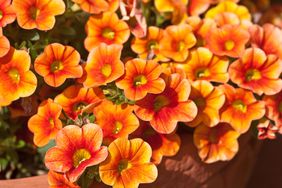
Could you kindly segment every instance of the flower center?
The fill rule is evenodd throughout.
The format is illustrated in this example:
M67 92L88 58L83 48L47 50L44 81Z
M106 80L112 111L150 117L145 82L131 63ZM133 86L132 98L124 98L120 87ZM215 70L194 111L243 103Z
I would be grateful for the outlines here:
M49 118L50 129L51 128L52 130L55 126L55 123L53 118Z
M224 44L225 49L228 51L232 50L235 46L235 45L234 41L230 40L227 40Z
M259 71L256 69L251 69L247 71L245 77L247 81L257 80L261 79L261 75L260 71Z
M118 134L121 130L123 128L123 124L121 122L117 121L116 120L114 127L114 128L112 132L114 134Z
M103 37L107 39L113 40L115 36L115 32L110 28L105 28L104 30L103 28L102 35Z
M197 79L206 77L210 76L210 72L209 69L205 68L201 68L197 70L196 69L195 76L196 74L196 78L199 78Z
M31 7L29 11L30 11L30 15L33 20L36 20L40 13L40 10L37 8L33 6L34 7Z
M9 70L8 73L9 76L14 82L19 83L20 79L20 74L18 70L14 68L13 68Z
M91 157L91 155L89 151L85 149L78 149L78 151L77 149L73 155L72 160L73 158L73 163L74 167L75 167L79 166L79 164L86 160L90 159Z
M197 107L202 109L205 108L206 104L206 102L204 98L202 97L198 97L200 98L196 98L194 101L197 106Z
M86 105L87 107L87 103L83 102L78 102L74 104L73 109L74 111L78 111L83 110Z
M211 131L209 137L210 142L213 144L217 144L219 142L219 138L216 131Z
M149 50L154 50L158 48L158 43L156 41L152 40L150 41L149 41L147 45Z
M50 67L51 68L51 72L54 72L52 73L62 70L64 68L63 65L64 64L60 61L57 60L53 62Z
M147 78L143 75L140 75L135 77L133 83L134 81L134 86L137 86L144 85L148 82Z
M110 76L112 72L112 68L110 64L107 64L103 65L103 67L101 69L102 74L106 77L109 77Z
M247 111L247 107L243 102L242 100L235 100L232 104L233 107L237 110L244 113Z
M177 46L178 51L183 51L185 48L185 42L181 41L178 43L178 48Z
M162 95L158 96L157 96L154 101L154 111L158 111L164 107L169 105L170 104L170 100L165 96Z
M0 9L0 19L4 18L3 17L3 13Z
M130 164L129 160L125 159L123 159L119 162L118 167L119 174L120 173L124 170L131 168L131 164Z

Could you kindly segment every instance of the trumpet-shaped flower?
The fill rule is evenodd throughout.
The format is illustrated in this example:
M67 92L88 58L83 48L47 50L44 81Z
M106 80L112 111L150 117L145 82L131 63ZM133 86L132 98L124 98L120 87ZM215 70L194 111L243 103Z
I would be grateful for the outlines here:
M108 185L112 186L116 188L124 188L128 187L133 188L137 187L141 183L151 183L155 181L157 177L158 172L156 166L152 163L150 161L152 154L152 150L149 144L138 138L136 139L129 140L126 138L118 138L110 144L108 148L109 152L109 155L106 161L101 164L99 168L99 172L102 182Z
M70 46L65 46L58 43L54 43L45 47L44 52L36 58L34 65L35 71L40 75L44 77L44 81L49 85L54 87L58 87L64 83L67 78L77 78L81 77L83 72L82 68L79 64L80 60L80 56L78 52L72 47Z
M69 182L64 175L65 174L58 173L53 171L49 171L48 174L48 180L49 188L80 188L77 184Z
M166 88L162 93L158 94L149 94L141 100L136 102L136 106L135 111L136 115L141 119L145 121L150 121L151 126L159 133L166 134L172 133L175 129L177 125L178 121L187 122L192 121L196 117L197 113L197 108L194 102L188 99L190 93L191 87L188 80L182 77L179 73L174 73L166 78Z
M111 142L117 138L122 137L126 137L133 132L139 127L139 121L137 117L133 114L133 107L129 106L120 105L116 105L109 101L104 100L99 106L98 106L94 108L94 113L96 120L97 124L102 128L104 137L104 144L108 146Z
M13 23L16 18L16 14L14 9L12 5L11 4L11 0L0 0L0 27L4 27L8 24Z
M63 0L13 0L12 4L14 5L15 11L17 15L17 21L20 26L24 29L34 29L45 30L43 31L49 30L53 28L55 24L55 16L63 14L65 11L65 5Z
M61 114L62 108L59 104L54 103L53 100L50 99L43 101L38 108L38 112L28 120L28 127L30 131L34 134L34 144L39 147L44 146L48 144L50 140L55 138L57 133L62 127L62 123L60 119L59 118Z
M26 51L22 50L16 50L11 47L8 53L4 57L0 58L1 65L0 68L0 106L6 106L12 101L16 100L21 97L27 97L33 94L35 90L37 85L37 81L36 77L30 70L30 56Z
M160 76L162 72L162 67L156 62L152 60L148 60L148 61L140 59L134 59L127 61L127 62L125 66L126 73L124 77L116 83L117 87L124 89L124 93L127 98L131 100L139 100L143 98L149 93L157 94L162 92L163 91L165 87L165 83L163 79Z
M238 137L241 135L233 129L229 124L225 123L220 123L214 127L210 128L202 124L196 128L193 137L194 143L198 150L198 153L202 161L206 163L211 163L219 161L227 161L232 159L238 151L239 150Z
M174 60L175 61L181 62L186 60L189 54L189 49L193 47L196 43L197 41L192 31L191 27L187 24L182 24L180 25L175 25L169 26L165 29L163 38L161 39L160 44L160 50L161 54L168 58L170 58Z
M95 87L103 85L105 85L117 79L123 75L124 73L124 65L122 61L120 59L122 47L121 45L112 45L100 44L98 47L91 51L91 53L89 54L85 68L85 70L87 74L86 78L83 84L84 84L85 87Z
M107 0L94 0L96 1L90 0L72 0L73 2L78 4L81 8L83 11L93 14L98 14L109 9L109 2L108 4Z
M74 182L78 180L78 179L86 169L87 167L97 165L102 162L107 158L108 153L106 147L101 146L103 137L102 131L98 125L94 124L86 124L81 128L77 126L73 125L69 125L60 130L57 134L56 141L56 145L48 150L45 156L45 164L48 169L60 173L65 173L67 178L70 182Z
M276 134L278 131L279 130L277 126L276 126L269 122L271 121L265 118L263 118L263 119L259 121L259 123L257 127L258 131L258 139L262 140L267 139L274 139L276 138Z
M128 39L130 35L130 31L128 26L124 21L119 19L117 14L112 12L105 12L99 15L94 15L90 17L86 24L86 30L87 36L84 42L84 45L87 50L90 51L101 44L101 43L105 43L109 45L112 44L121 44L125 43Z
M265 103L262 101L257 101L252 92L239 88L236 89L229 85L225 85L221 87L224 91L226 97L226 101L225 104L221 110L221 121L224 122L229 123L236 131L240 133L244 133L247 132L250 127L253 120L257 120L263 117L265 113Z
M158 60L163 61L167 61L168 59L160 53L160 41L163 37L163 30L159 28L154 26L150 26L148 29L148 32L146 37L140 38L134 38L131 45L132 50L139 55L139 57L146 60L151 53L157 57L154 57Z
M282 81L279 77L282 72L282 61L277 56L273 55L266 55L261 49L257 48L251 48L246 50L240 59L232 63L229 68L229 72L231 80L238 85L243 88L248 89L260 95L264 94L269 95L274 95L282 90Z
M85 110L89 107L93 105L97 105L102 99L104 97L102 91L98 88L92 88L88 89L83 87L79 85L72 85L67 88L60 94L54 99L55 102L61 105L64 111L68 117L74 120Z
M188 79L192 81L199 80L205 80L215 82L224 83L228 82L229 78L227 71L229 65L229 61L228 59L223 57L219 57L213 54L210 50L206 48L201 47L199 48L191 51L189 58L183 63L175 64L176 67L184 69L186 73Z
M264 102L265 100L266 110L266 116L270 119L274 121L275 121L276 125L278 125L282 127L282 123L281 126L279 122L282 122L282 91L281 91L275 95L269 96L265 95L263 98Z
M200 124L201 123L209 127L212 127L218 124L220 120L219 111L222 106L223 106L225 100L225 96L223 92L218 88L214 88L212 84L206 81L197 81L192 83L192 88L191 93L189 99L193 101L194 101L197 106L198 110L198 113L194 120L186 123L189 126L194 127Z
M238 25L226 25L219 28L210 30L210 34L206 36L207 47L215 54L221 56L227 56L231 57L236 58L241 56L245 49L245 46L249 40L250 35L249 35L248 31Z

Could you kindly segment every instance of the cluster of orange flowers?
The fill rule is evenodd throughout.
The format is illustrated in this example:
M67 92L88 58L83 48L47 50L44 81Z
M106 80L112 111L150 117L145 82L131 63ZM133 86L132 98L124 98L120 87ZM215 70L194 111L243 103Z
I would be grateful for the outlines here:
M150 183L156 180L158 174L156 165L160 163L163 156L173 156L179 151L181 139L177 132L177 126L186 126L194 128L194 143L202 160L207 163L232 159L239 150L238 139L240 135L247 132L253 124L257 126L259 138L275 138L275 134L282 130L282 81L280 77L282 70L282 30L271 24L260 26L252 23L250 11L244 6L238 4L238 0L157 0L153 1L145 0L141 2L134 0L72 0L77 7L90 14L84 29L87 35L83 43L89 54L87 60L82 60L80 54L75 48L57 43L48 44L42 53L32 62L28 50L13 48L6 37L2 33L2 29L16 19L20 27L27 30L36 29L44 31L51 30L55 23L55 16L64 14L66 8L64 0L0 0L0 106L7 106L20 98L36 95L36 89L48 96L51 91L44 90L44 86L38 87L37 79L42 78L47 85L58 88L64 84L67 79L72 79L72 83L56 96L42 101L36 114L29 119L28 128L34 135L34 144L39 147L47 145L49 141L55 139L56 145L48 150L45 157L45 163L49 171L49 183L51 187L79 187L78 180L85 173L92 173L105 184L115 187L138 187L139 183ZM148 24L140 7L154 7L156 13L169 23L158 26ZM132 55L125 56L132 49Z

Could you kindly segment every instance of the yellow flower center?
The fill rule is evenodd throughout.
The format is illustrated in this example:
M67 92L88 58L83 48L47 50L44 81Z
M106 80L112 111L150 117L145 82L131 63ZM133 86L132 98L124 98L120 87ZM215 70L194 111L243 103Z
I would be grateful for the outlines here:
M131 168L132 165L131 164L129 161L130 160L125 159L121 159L123 160L119 161L118 168L119 173L120 173L124 170Z
M75 111L79 111L83 109L84 109L84 108L87 104L84 102L78 102L74 104L73 109Z
M204 98L202 97L198 97L200 98L196 98L194 101L197 106L197 107L203 109L201 108L205 108L206 104L206 102Z
M226 50L228 51L232 50L235 46L235 45L234 41L231 40L227 40L224 44Z
M103 37L107 39L113 40L115 37L115 32L110 28L105 28L104 30L103 28L102 35Z
M37 8L33 6L34 7L31 7L29 11L30 11L30 15L33 20L36 20L40 13L40 10Z
M4 18L3 17L3 13L0 9L0 19Z
M216 131L211 131L209 137L210 142L213 144L217 144L219 142L219 138Z
M110 76L112 72L112 68L110 64L106 64L102 66L101 70L102 74L106 77L109 77Z
M90 159L91 157L91 155L89 151L85 149L78 149L78 151L77 149L73 155L72 160L73 158L73 163L74 167L75 167L79 166L79 164L86 160Z
M232 104L233 108L234 108L239 111L245 113L247 111L247 107L243 102L242 100L235 100Z
M154 101L154 111L158 111L164 107L169 105L170 104L170 100L165 96L162 95L158 96L157 96Z
M112 132L113 134L117 134L122 130L123 126L123 124L121 122L117 121L116 120L114 127L114 128Z
M51 72L54 72L52 73L62 70L64 68L63 63L60 61L57 60L53 62L50 67L51 68Z
M150 41L149 41L147 45L149 50L153 50L158 49L158 43L156 41L152 40Z
M53 118L49 118L50 129L51 128L52 130L55 126L55 123Z
M251 69L247 71L245 77L247 81L257 80L261 79L261 75L260 71L259 71L256 69Z
M185 42L181 41L178 43L177 51L178 50L179 51L183 51L185 48Z
M281 114L282 112L282 102L280 102L278 106L278 109Z
M135 77L133 83L134 81L134 86L137 86L144 85L148 82L147 78L143 75L140 75Z
M18 70L14 68L13 68L9 70L8 73L9 76L14 82L19 83L20 79L20 74Z
M205 68L201 68L195 71L197 72L195 72L196 78L200 79L198 78L204 78L210 76L211 73L210 73L209 69Z

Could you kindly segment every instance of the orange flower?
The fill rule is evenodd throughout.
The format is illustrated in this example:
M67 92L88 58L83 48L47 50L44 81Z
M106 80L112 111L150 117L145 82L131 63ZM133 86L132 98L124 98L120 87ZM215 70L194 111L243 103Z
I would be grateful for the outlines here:
M266 55L261 49L257 48L251 48L246 50L240 59L232 63L229 68L229 72L231 80L238 85L243 88L248 89L260 95L264 94L268 95L272 95L277 93L282 90L282 80L278 78L282 72L282 61L278 57L274 55L270 55L266 56Z
M164 35L161 41L160 42L160 50L162 54L163 55L174 60L175 61L181 62L187 59L187 58L189 54L189 49L193 47L196 43L197 42L195 37L192 31L190 26L186 24L183 24L179 25L174 25L168 26L165 30Z
M80 188L77 184L69 182L64 175L64 174L53 172L55 171L49 171L48 174L48 180L49 188Z
M196 117L193 121L186 123L189 126L194 127L200 124L201 123L209 127L212 127L218 124L220 120L219 113L220 108L223 106L225 99L224 93L220 89L216 88L214 88L212 84L206 81L197 81L192 84L192 88L190 96L190 100L194 101L197 106L198 110L198 113Z
M263 101L265 102L266 106L266 116L272 120L275 121L276 125L277 125L282 126L282 124L280 125L281 124L278 122L282 122L282 91L281 91L275 95L269 96L267 96L267 95L263 97Z
M72 0L73 2L78 4L81 8L83 10L86 12L93 14L98 14L102 12L106 11L110 9L110 5L108 1L110 1L114 2L118 0L94 0L96 1L88 0ZM115 6L113 10L113 12L117 9L115 4Z
M240 24L244 26L250 26L251 24L251 15L248 10L245 6L238 5L234 2L228 1L223 1L216 6L217 7L212 8L206 13L205 18L210 18L215 20L219 26L227 25L229 24L236 25Z
M36 88L37 84L37 80L35 75L29 70L30 66L30 56L26 51L22 50L16 50L11 47L10 50L4 57L0 58L1 65L0 68L0 106L6 106L12 101L16 100L21 97L27 97L33 94Z
M185 70L188 79L192 81L199 80L205 80L215 82L224 83L228 82L229 78L229 76L227 72L227 69L229 65L229 61L227 58L215 56L210 50L206 48L201 47L199 48L191 51L191 53L188 59L183 63L175 64L173 65L177 67Z
M125 43L128 39L130 35L130 31L128 26L124 21L120 20L119 19L117 14L112 12L104 12L103 14L99 15L95 15L91 16L87 22L86 26L86 30L87 36L84 42L85 48L89 51L90 51L101 44L101 43L112 44L121 44Z
M206 36L207 47L215 54L221 56L226 56L224 55L231 57L236 58L241 56L245 49L245 45L249 40L250 35L249 34L246 30L241 27L237 25L226 25L220 28L210 30L210 34Z
M269 119L264 118L260 120L258 126L257 125L258 133L258 139L262 140L267 139L275 139L276 137L276 133L278 132L279 128L271 123Z
M167 134L171 133L175 130L178 121L188 122L193 120L197 114L197 109L196 105L192 101L188 99L190 92L190 85L188 80L182 78L180 74L176 73L170 75L167 79L166 86L165 90L159 94L149 94L141 100L136 102L136 107L135 112L137 116L141 119L145 121L149 121L152 126L158 133Z
M265 103L262 101L257 101L252 92L239 88L236 89L229 85L223 85L222 88L224 92L226 97L226 101L225 104L221 110L221 121L224 122L229 123L236 131L240 133L244 133L247 132L250 127L253 120L257 120L263 117L265 113Z
M157 60L163 61L167 61L168 59L161 54L159 49L160 47L160 41L163 37L163 30L157 27L152 26L148 28L148 32L146 37L142 38L134 38L131 45L132 50L139 55L139 57L143 59L147 59L148 55L150 55L152 52L154 56L155 55Z
M282 60L282 47L281 49L282 40L281 35L282 37L282 30L279 28L271 24L266 24L262 26L264 27L257 26L259 25L254 25L249 28L249 31L251 35L251 42L253 47L257 47L262 49L267 55L272 54L279 56Z
M141 121L140 127L137 130L134 134L134 135L143 139L147 142L148 142L152 149L152 156L151 161L155 164L160 164L162 160L163 156L172 156L176 155L180 148L181 140L179 136L175 133L167 134L160 134L155 131L147 122Z
M17 17L18 24L24 29L36 29L34 28L41 30L49 30L53 28L55 24L55 16L63 14L65 11L65 5L63 0L13 0L12 5L13 3Z
M210 128L202 124L196 128L194 133L193 135L194 143L198 150L198 153L202 161L206 163L211 163L219 161L227 161L232 159L238 151L239 147L238 140L236 139L240 136L229 124L225 123L220 123L214 127Z
M8 39L4 36L2 32L2 28L0 26L0 58L6 55L9 51L10 47L10 43Z
M91 51L88 57L85 69L87 76L83 84L84 84L85 87L97 87L103 85L105 85L117 79L123 75L124 73L124 65L122 61L120 59L122 47L121 45L107 45L102 43L96 48Z
M102 131L98 125L92 124L86 124L81 128L77 126L73 125L69 125L60 130L57 135L56 140L56 146L49 149L45 156L45 164L47 168L53 171L66 174L66 176L70 182L75 182L80 177L87 167L97 165L106 159L108 154L107 147L101 146L103 137Z
M4 27L8 24L13 23L16 18L16 14L14 9L12 5L11 4L11 0L0 0L0 27Z
M163 79L159 78L161 73L162 73L162 67L156 62L151 60L145 61L147 60L137 59L132 59L127 62L125 66L126 74L120 81L116 82L117 87L118 87L124 90L124 93L127 98L131 100L139 100L143 98L149 93L157 94L162 92L163 91L165 87L165 83Z
M99 106L98 106L94 108L94 113L96 120L97 124L102 128L104 137L104 144L108 145L114 140L117 138L122 137L126 137L137 129L139 125L139 121L137 117L133 114L133 107L129 106L116 105L109 101L104 100Z
M81 77L83 73L82 68L79 64L80 60L80 56L79 54L73 47L69 46L64 46L58 43L54 43L45 47L44 52L36 58L34 65L35 71L40 75L44 77L44 81L49 85L55 87L57 87L63 84L67 78L77 78Z
M99 172L101 179L105 184L118 188L131 187L129 188L137 187L141 183L151 183L155 181L157 177L158 172L156 166L150 162L152 151L149 144L138 138L136 139L129 140L125 138L118 138L113 142L109 145L108 149L110 154L106 161L101 164L99 168Z
M209 7L211 3L211 0L189 0L188 7L188 11L189 15L196 16L194 15L199 15L205 12Z
M103 96L103 95L102 91L98 88L93 88L87 89L79 85L72 85L67 88L60 94L54 99L55 102L61 105L64 111L69 117L70 118L74 120L86 109L91 106L96 104L102 100Z

